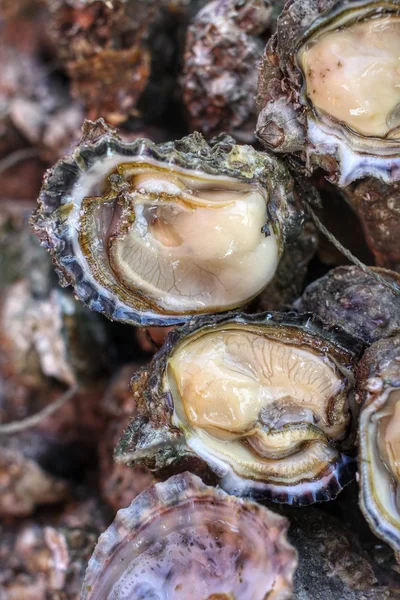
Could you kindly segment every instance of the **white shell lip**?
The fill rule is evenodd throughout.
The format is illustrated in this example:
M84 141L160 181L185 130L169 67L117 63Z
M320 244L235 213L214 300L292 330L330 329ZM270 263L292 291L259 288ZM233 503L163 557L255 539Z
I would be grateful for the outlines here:
M317 115L306 97L306 88L304 82L300 97L300 103L306 108L307 134L306 158L308 164L312 163L315 156L332 156L336 161L338 166L337 173L334 173L335 183L341 187L345 187L357 180L368 177L373 177L390 184L400 180L400 142L392 139L385 139L369 137L358 134L333 118ZM313 37L336 28L354 20L376 15L383 16L381 2L375 0L371 2L360 0L350 4L343 2L340 6L336 6L330 13L324 14L306 31L299 47L303 46ZM400 6L388 3L387 12L398 14ZM297 68L302 72L298 59L296 59Z
M81 594L81 600L104 600L105 596L97 591L101 576L106 568L112 569L112 562L118 551L132 541L149 523L166 518L171 519L172 510L184 509L187 513L186 519L184 514L178 515L174 530L186 532L186 536L190 536L190 530L194 527L203 527L203 521L196 518L196 506L203 507L207 502L214 513L219 509L229 511L238 519L237 526L232 530L237 537L243 519L258 520L264 536L262 544L268 546L268 563L261 572L259 562L255 574L267 591L265 596L259 596L259 600L289 600L293 590L293 577L297 562L297 552L286 539L288 524L286 519L253 502L232 497L221 490L206 486L198 477L187 472L175 476L164 482L155 484L137 496L128 508L120 510L111 526L101 535L89 563ZM137 596L128 582L125 592L129 589L131 595L125 596L119 587L108 591L107 598L135 600L146 596ZM166 600L171 597L155 576L151 591L158 600ZM152 543L161 544L163 556L167 539L168 525L165 529L161 522L162 532ZM188 567L190 576L190 560L191 550L182 546L181 557L178 562ZM220 546L215 554L216 568L227 543L221 530ZM146 549L137 544L133 546L137 557ZM249 583L244 580L244 589L248 590ZM203 574L205 578L210 577L206 568ZM224 579L225 573L221 573L217 580ZM176 598L188 598L177 593ZM249 561L249 556L244 554L245 560ZM250 598L247 592L242 598ZM201 597L197 595L192 598L197 600ZM132 564L127 561L127 569ZM237 580L243 582L238 575ZM212 598L213 590L209 590Z
M373 532L380 538L390 545L396 553L400 553L400 513L397 525L391 521L390 516L383 512L384 508L381 502L385 493L382 480L377 486L378 473L374 459L375 454L372 447L376 440L371 438L369 431L369 426L371 419L385 404L392 392L400 390L400 386L389 386L380 393L382 386L377 386L378 377L370 380L374 389L371 394L379 394L374 398L361 410L359 422L359 462L360 484L360 507ZM382 463L381 468L387 469ZM391 483L387 482L388 487Z
M211 146L197 133L181 140L158 145L142 138L128 144L109 132L96 139L84 139L72 155L63 159L47 172L39 200L39 207L31 221L36 233L50 251L58 269L62 285L72 285L77 296L90 309L104 314L110 319L140 326L158 325L163 326L183 324L195 315L227 312L251 301L256 293L242 302L224 306L200 307L193 310L166 310L150 297L146 299L143 293L133 294L131 304L128 292L116 293L95 278L88 267L88 261L79 246L78 231L80 224L82 199L93 193L97 195L101 187L98 182L108 176L117 165L132 162L144 162L148 164L161 164L165 170L196 176L206 180L237 182L266 190L266 221L271 224L273 248L270 272L275 268L281 254L285 237L291 235L294 221L300 226L302 222L302 214L295 205L290 174L275 158L256 151L251 146L237 146L231 138L227 141L217 140ZM257 285L257 295L268 283ZM273 277L268 273L269 280Z

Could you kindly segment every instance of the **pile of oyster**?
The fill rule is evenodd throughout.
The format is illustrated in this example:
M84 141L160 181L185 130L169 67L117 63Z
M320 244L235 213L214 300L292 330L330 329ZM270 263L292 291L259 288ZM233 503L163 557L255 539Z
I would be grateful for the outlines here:
M0 174L5 183L0 201L0 599L11 600L363 600L400 598L400 0L287 0L96 0L0 2L4 72L0 77Z

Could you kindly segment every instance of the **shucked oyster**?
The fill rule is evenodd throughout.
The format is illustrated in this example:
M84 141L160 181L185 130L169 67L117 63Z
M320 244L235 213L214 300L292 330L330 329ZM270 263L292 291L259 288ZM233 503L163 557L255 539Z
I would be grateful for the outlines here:
M196 600L284 600L291 597L293 575L297 562L296 552L286 539L287 520L254 503L231 497L221 491L206 486L195 476L185 473L153 486L138 496L129 507L118 512L115 521L100 538L89 564L81 596L81 600L122 600L126 598L133 600L165 600L169 599Z
M200 320L170 334L164 346L149 365L132 380L132 389L136 402L136 414L116 450L116 461L144 463L157 471L171 465L187 464L190 457L207 464L221 479L220 485L229 492L241 495L250 494L299 505L333 498L352 477L355 463L350 455L353 443L352 427L355 417L352 393L353 379L352 372L354 355L359 349L354 340L341 331L327 330L309 315L266 313L254 317L239 315Z
M400 266L400 250L395 241L400 234L398 203L400 184L400 1L358 0L295 0L287 3L278 20L277 31L267 46L259 81L259 100L262 110L259 116L257 131L260 140L277 152L291 153L300 158L307 173L321 167L328 173L329 179L344 189L344 194L360 219L368 244L374 255L378 266L399 270Z
M259 137L278 152L304 152L309 164L316 166L322 165L342 187L361 177L374 176L390 183L399 179L400 155L400 58L400 0L383 3L375 0L359 0L349 3L342 0L295 0L286 6L278 21L277 32L267 46L265 61L260 80L260 100L264 105L258 124ZM278 90L277 81L285 79L285 85Z
M50 250L64 284L71 283L78 297L87 305L113 319L141 325L180 323L195 313L219 312L243 305L258 294L272 278L277 267L285 239L301 227L302 219L293 206L292 180L285 168L272 157L247 146L236 146L231 138L224 137L210 147L198 133L178 141L157 146L148 140L140 139L126 144L100 121L91 127L74 155L61 161L48 173L40 197L40 206L33 220L35 230Z
M362 510L371 528L375 534L387 542L394 550L399 561L400 555L400 382L400 335L376 341L365 353L359 365L357 386L363 403L360 415L359 440L360 501Z

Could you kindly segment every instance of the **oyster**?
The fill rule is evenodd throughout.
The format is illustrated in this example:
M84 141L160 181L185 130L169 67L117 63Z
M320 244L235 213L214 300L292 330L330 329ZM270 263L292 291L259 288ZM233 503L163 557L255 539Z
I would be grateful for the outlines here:
M328 173L329 180L344 188L344 194L360 219L369 246L379 266L395 269L400 269L400 251L394 242L400 231L398 203L400 172L400 112L399 108L400 62L399 58L400 4L398 0L383 3L376 0L358 0L350 3L344 0L294 0L286 5L278 20L277 31L268 43L259 80L259 101L262 108L257 125L258 136L263 143L277 152L291 153L303 161L297 165L309 173L321 167Z
M61 161L47 173L39 201L40 205L33 219L35 231L50 250L64 284L71 283L77 296L88 306L113 319L140 325L170 325L183 322L196 313L222 312L245 304L262 290L273 277L286 239L297 234L302 224L302 215L295 206L292 179L282 164L272 157L247 146L236 146L231 138L223 137L211 146L197 133L176 142L157 145L143 138L126 144L102 121L86 126L86 135L72 156Z
M286 539L287 523L285 519L254 503L231 497L221 491L205 486L200 479L187 472L157 484L138 496L127 509L119 511L114 522L100 538L89 564L83 587L82 600L122 599L128 597L132 600L177 598L196 600L237 598L241 600L283 600L291 597L293 575L297 561L296 552Z
M359 462L360 484L360 502L362 510L371 528L377 536L386 541L394 549L398 561L400 557L400 394L400 335L376 341L365 353L359 365L357 385L362 403L359 427Z
M294 308L300 312L310 311L317 315L325 322L338 325L353 335L363 340L366 344L370 344L383 337L387 337L400 329L400 309L399 298L387 287L378 281L374 277L355 266L342 266L331 270L328 274L313 282L307 287L303 294L294 304ZM389 270L378 268L371 269L393 286L400 288L400 274Z
M255 97L257 89L257 72L254 66L262 51L263 43L261 36L271 25L272 20L270 3L265 0L249 0L240 4L235 0L216 0L207 3L194 19L187 31L182 82L183 92L183 100L190 116L190 124L192 129L201 131L207 137L223 132L233 135L235 139L247 143L253 143L256 118L256 108Z
M351 455L354 440L353 431L356 416L352 393L353 381L353 361L360 349L358 343L340 330L327 329L311 315L266 313L257 316L235 315L202 319L170 334L165 345L154 358L150 366L142 369L132 381L132 390L136 403L136 414L116 449L116 461L142 463L156 470L188 463L190 457L195 459L191 468L204 468L204 463L221 478L220 486L231 493L242 495L250 494L292 504L301 505L333 498L354 475L354 460Z
M400 132L397 114L400 100L398 89L399 68L398 36L400 29L400 3L396 0L385 3L372 0L359 0L350 4L342 0L326 0L319 2L312 0L295 0L286 6L278 20L277 32L267 46L264 65L260 78L260 101L265 104L258 125L259 138L275 150L285 152L303 152L310 166L323 166L342 187L361 177L375 176L389 183L399 180L400 152ZM285 80L284 92L278 89L278 80Z

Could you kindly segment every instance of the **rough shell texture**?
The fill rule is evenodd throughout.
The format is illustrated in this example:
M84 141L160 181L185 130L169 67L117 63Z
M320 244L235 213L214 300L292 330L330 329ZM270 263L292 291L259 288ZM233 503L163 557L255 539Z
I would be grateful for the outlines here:
M207 4L194 19L187 32L182 83L183 87L183 99L190 116L191 127L209 137L225 131L241 142L249 143L253 141L256 116L255 96L257 89L257 70L253 67L263 48L263 43L260 36L271 25L271 8L265 0L254 0L244 3L233 0L216 0Z
M310 220L306 220L305 224L301 233L294 241L286 245L284 252L273 280L255 301L257 308L257 312L270 311L286 309L290 309L291 305L304 288L304 284L310 262L316 254L318 241L317 232L313 224ZM314 311L311 309L305 308L302 312Z
M299 552L299 563L295 574L293 600L374 600L397 600L400 596L400 577L396 570L396 565L390 548L382 543L376 544L377 540L368 527L357 503L357 484L354 482L343 491L335 502L322 506L315 506L302 510L282 505L274 505L273 509L290 520L289 539Z
M303 97L303 79L297 59L297 53L301 45L320 27L338 19L338 15L349 8L349 4L343 0L295 0L287 3L278 20L277 31L267 45L259 80L259 101L262 109L257 126L257 133L260 140L275 151L298 154L306 164L306 169L310 171L320 166L329 173L331 179L343 187L355 180L370 175L389 182L397 181L399 170L399 146L397 142L357 136L350 131L333 125L323 128L318 119L314 120L312 111ZM350 8L366 13L381 10L380 1L356 0ZM385 9L397 13L400 7L398 0L385 4Z
M391 546L395 552L398 562L400 557L400 514L398 501L399 477L397 472L398 458L398 442L396 446L396 434L398 437L398 396L400 388L400 335L395 336L376 341L365 353L358 366L357 388L362 408L361 407L358 439L359 447L360 506L373 532ZM390 400L393 393L394 404L390 407Z
M256 182L268 191L268 216L283 242L297 235L302 225L302 213L297 209L293 189L293 181L283 164L270 155L258 152L248 146L237 146L230 137L222 137L209 146L200 134L193 134L179 141L158 145L142 138L130 143L123 142L101 119L95 123L87 122L84 126L84 137L72 156L65 157L46 173L38 208L32 220L35 231L49 250L56 265L62 285L72 284L76 295L90 308L103 313L111 319L142 325L157 324L170 325L187 321L190 315L168 314L160 315L154 312L154 306L143 295L127 299L126 291L119 296L99 285L93 276L85 259L75 249L76 227L70 215L79 213L80 204L74 198L74 193L78 194L80 183L86 177L93 178L93 172L101 184L109 173L98 173L100 160L112 161L114 169L119 162L128 162L138 156L152 158L171 167L175 166L198 171L207 175L224 175L250 184Z
M82 592L82 600L99 600L106 597L124 598L129 589L129 598L168 598L173 596L177 598L230 598L284 600L291 596L293 574L297 560L296 553L286 540L287 521L255 503L235 499L221 491L205 486L200 479L187 472L157 484L138 496L127 509L120 511L111 527L101 536L89 564ZM209 513L212 517L203 519Z
M362 226L367 244L374 256L377 265L400 272L400 252L399 245L395 242L400 238L399 199L400 184L396 183L388 184L377 179L367 178L345 188L344 194L356 213Z
M65 600L78 600L88 562L99 535L110 522L110 516L104 506L97 499L85 497L64 506L59 514L49 511L35 514L35 519L23 520L12 524L4 522L0 526L0 597L4 600Z
M396 294L379 282L371 275L354 266L335 268L326 275L310 284L299 299L295 302L294 307L300 312L310 311L316 314L325 322L338 325L353 335L363 340L368 345L400 329L400 305L399 298ZM400 278L397 273L387 270L375 268L373 271L400 290Z
M156 2L118 1L107 2L102 0L63 2L52 0L50 4L51 23L50 29L56 51L65 64L72 81L72 93L87 105L89 118L94 118L103 115L116 124L124 121L132 112L137 102L147 85L151 66L151 54L146 42L150 27L159 13Z
M131 468L126 465L115 463L113 459L113 451L135 410L135 400L129 389L129 383L132 376L140 367L136 364L129 363L120 369L111 380L103 398L102 407L107 419L107 426L99 446L100 470L100 486L103 499L116 511L129 505L133 498L153 483L153 476L147 468L142 466Z
M351 419L352 431L349 431L344 445L351 449L354 442L354 429L357 409L351 399L352 372L355 358L361 354L363 344L339 328L326 326L312 314L298 315L291 313L264 313L253 316L238 314L208 318L198 318L184 327L171 332L162 348L154 357L152 363L139 371L132 381L131 386L136 403L136 414L116 449L116 461L123 463L144 463L156 472L167 468L177 471L190 467L192 471L208 472L204 460L188 445L184 434L173 422L173 399L165 379L166 369L170 355L181 340L197 331L211 331L226 324L234 324L244 328L251 323L263 327L271 339L310 347L333 360L345 376L351 411L356 410ZM221 460L208 466L221 478L221 486L231 493L248 494L290 504L303 505L334 498L354 475L354 462L350 455L338 453L338 461L320 481L310 485L300 482L298 486L247 480L236 477L230 466Z

